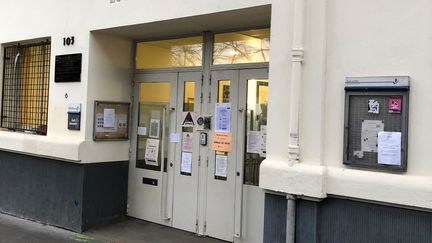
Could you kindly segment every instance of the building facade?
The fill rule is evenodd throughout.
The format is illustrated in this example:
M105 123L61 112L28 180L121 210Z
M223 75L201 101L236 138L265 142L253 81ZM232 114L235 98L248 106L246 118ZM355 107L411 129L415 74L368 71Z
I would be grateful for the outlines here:
M79 232L118 219L125 215L232 242L378 242L431 242L432 208L432 166L429 162L428 104L431 99L428 77L432 60L431 34L432 3L424 0L406 1L303 0L171 1L154 2L133 0L53 1L6 0L1 3L0 14L0 71L2 82L0 149L0 211Z

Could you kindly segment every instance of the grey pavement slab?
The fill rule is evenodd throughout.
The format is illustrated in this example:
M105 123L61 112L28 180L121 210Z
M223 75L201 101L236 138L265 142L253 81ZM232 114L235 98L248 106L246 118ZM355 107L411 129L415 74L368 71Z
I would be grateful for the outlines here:
M78 234L69 231L50 226L48 226L27 220L14 217L8 215L0 214L0 243L46 243L55 242L76 243L76 241L72 238Z
M201 237L191 233L128 217L116 223L107 226L103 226L92 229L81 234L76 233L55 227L42 224L24 219L18 218L0 213L0 243L77 243L81 242L96 243L189 243L224 243L222 241L207 237Z
M222 241L208 237L197 236L196 234L175 229L141 220L128 217L126 219L111 225L92 229L84 233L86 235L106 242L121 243L194 243L226 243Z

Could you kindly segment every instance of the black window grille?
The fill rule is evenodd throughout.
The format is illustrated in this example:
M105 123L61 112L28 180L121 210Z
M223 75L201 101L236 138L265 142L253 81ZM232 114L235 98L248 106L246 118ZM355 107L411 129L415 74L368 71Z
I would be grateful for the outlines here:
M4 48L4 62L2 96L1 127L16 131L24 131L46 135L47 131L48 107L48 99L51 47L50 42L46 42L27 45L17 45Z

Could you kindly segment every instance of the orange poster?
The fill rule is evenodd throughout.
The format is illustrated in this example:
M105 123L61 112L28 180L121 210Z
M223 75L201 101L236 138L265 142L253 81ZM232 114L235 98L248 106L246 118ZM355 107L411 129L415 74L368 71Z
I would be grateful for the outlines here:
M232 148L232 133L228 132L213 132L212 137L212 149L216 151L227 152L231 152Z

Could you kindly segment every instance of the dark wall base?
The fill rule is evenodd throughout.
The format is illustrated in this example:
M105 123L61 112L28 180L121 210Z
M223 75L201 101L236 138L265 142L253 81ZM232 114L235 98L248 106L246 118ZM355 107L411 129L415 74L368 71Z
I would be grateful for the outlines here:
M432 242L432 213L395 207L386 206L369 203L348 200L329 198L320 203L309 202L303 200L299 200L297 205L298 221L304 221L309 219L311 223L306 227L297 227L297 242L340 242L361 243L366 242L375 243L393 243L397 242L410 243L428 243ZM306 236L314 231L316 238L312 241Z
M126 215L127 211L127 199L128 177L128 162L113 162L107 163L88 164L84 165L84 181L83 200L82 229L83 231L95 226L109 223Z
M6 213L79 232L99 224L110 221L126 214L127 197L128 161L118 162L87 164L77 164L13 153L0 151L0 212Z
M328 198L320 202L301 200L296 200L296 243L362 243L366 242L371 243L428 243L432 242L432 213L402 208L381 205L344 199ZM284 202L286 206L287 201L285 197L266 194L265 215L265 229L264 242L280 242L286 231L282 226L287 226L280 221L284 216L286 220L286 207L281 207ZM281 224L280 228L277 224Z
M287 207L287 200L285 196L275 195L267 193L265 195L264 230L264 243L270 242L275 243L286 243Z

